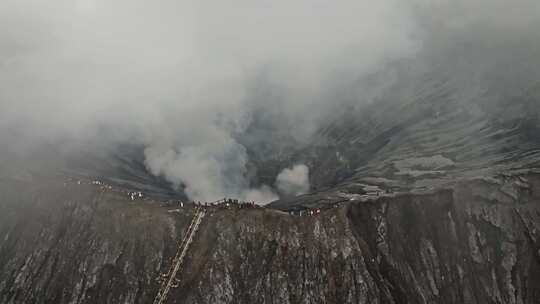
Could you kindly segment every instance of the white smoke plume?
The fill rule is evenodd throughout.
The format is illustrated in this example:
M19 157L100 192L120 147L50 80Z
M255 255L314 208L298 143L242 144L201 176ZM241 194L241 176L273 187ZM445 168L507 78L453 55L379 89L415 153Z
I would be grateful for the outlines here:
M247 150L234 139L249 124L252 105L263 102L292 118L298 116L313 117L327 90L331 90L333 74L361 75L372 71L380 64L413 54L417 46L410 36L413 24L397 0L379 4L371 1L274 1L257 3L248 1L218 2L197 1L87 0L68 1L6 0L0 2L0 121L32 141L44 141L64 138L66 142L87 140L91 136L106 137L109 142L121 141L144 145L147 169L153 174L165 177L175 187L182 187L191 199L206 201L232 196L267 202L276 198L270 188L251 189L246 174ZM251 82L262 70L276 83L283 96L262 101L251 99ZM109 131L101 132L104 125Z
M278 190L282 193L286 195L300 195L308 193L310 189L309 174L309 169L306 165L302 164L298 164L290 168L286 168L277 176L276 181L276 186Z
M484 31L519 33L538 27L538 1L520 0L512 4L503 0L435 1L414 0L411 5L399 0L372 1L368 0L275 0L271 1L141 0L1 0L0 5L0 133L3 149L35 150L38 143L60 142L62 148L91 140L111 145L128 142L145 147L146 166L152 174L164 176L173 186L183 188L193 200L210 200L231 196L267 201L276 198L270 188L251 189L246 167L249 160L245 148L236 139L251 121L253 108L260 105L277 113L290 132L300 136L309 135L321 114L331 112L345 101L365 99L368 94L357 84L358 80L394 61L415 56L428 42L439 43L434 37L443 37L440 33L466 32L478 22L482 25L479 37L488 37ZM309 190L305 184L281 176L277 184L294 182L298 187L281 186L280 191L298 194ZM263 89L254 94L253 85L262 73L267 81L262 83ZM284 175L300 173L301 181L306 170L299 167ZM356 88L343 94L343 86Z

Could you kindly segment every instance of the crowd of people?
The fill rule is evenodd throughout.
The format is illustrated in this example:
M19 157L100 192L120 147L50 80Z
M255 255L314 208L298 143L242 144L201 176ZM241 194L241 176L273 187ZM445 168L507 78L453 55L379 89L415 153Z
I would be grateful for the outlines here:
M189 202L196 207L212 208L225 209L233 209L231 208L240 209L245 209L261 207L253 201L241 201L237 199L231 199L225 198L220 200L212 202L203 202L197 201ZM182 208L188 204L182 201L178 201L177 205Z
M253 201L243 201L236 199L228 198L224 198L213 202L187 201L189 202L179 201L171 201L165 202L165 206L175 206L181 208L187 208L192 207L201 208L224 209L245 209L264 208ZM68 178L64 185L65 186L69 183L75 183L79 185L87 184L97 186L104 190L119 192L127 195L130 201L142 200L146 199L145 195L140 191L130 191L123 189L114 187L99 180L80 180ZM316 216L321 214L323 210L320 208L314 208L312 209L307 208L303 209L292 210L287 213L292 216ZM339 204L333 204L332 207L336 208ZM178 209L174 210L180 212L180 209Z
M74 183L78 185L91 185L99 187L102 191L110 191L120 193L127 196L131 201L140 200L144 199L144 194L140 191L131 191L121 188L111 186L100 180L95 179L93 180L79 179L67 178L65 182L64 181L64 186L66 186L70 183Z
M128 192L129 198L130 196L131 201L133 201L137 199L141 199L145 196L140 191L137 191L133 192Z
M293 216L315 216L321 214L321 209L319 208L315 208L317 209L305 209L289 211L289 214Z

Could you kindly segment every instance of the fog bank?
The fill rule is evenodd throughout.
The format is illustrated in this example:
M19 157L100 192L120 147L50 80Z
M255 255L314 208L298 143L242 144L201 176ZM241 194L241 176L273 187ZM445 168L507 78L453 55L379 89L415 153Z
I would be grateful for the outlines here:
M143 146L147 171L166 178L173 187L184 190L193 200L209 201L229 196L268 201L276 197L269 185L258 185L253 189L245 167L249 161L246 148L237 140L254 121L258 112L271 113L271 123L299 140L308 138L322 120L344 104L374 103L381 88L394 81L393 77L381 77L376 84L361 81L366 77L385 69L392 63L455 47L462 40L485 45L486 37L499 37L495 45L504 45L509 37L520 37L526 40L537 36L535 32L540 19L539 6L535 1L521 0L510 3L502 0L448 1L348 1L250 1L238 0L220 3L205 1L80 0L74 1L4 0L0 5L0 137L11 152L37 150L41 143L59 143L62 148L93 142L96 149L126 143ZM282 193L301 194L309 190L307 168L297 166L277 177L276 185Z

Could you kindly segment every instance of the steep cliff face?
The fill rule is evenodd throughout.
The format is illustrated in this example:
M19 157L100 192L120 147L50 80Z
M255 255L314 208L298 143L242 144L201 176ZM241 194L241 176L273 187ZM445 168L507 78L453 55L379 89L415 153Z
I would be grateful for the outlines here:
M431 194L420 195L408 194L391 199L383 198L374 203L354 205L351 209L351 218L358 238L376 258L376 275L380 275L394 302L409 303L539 303L539 245L537 232L540 221L539 207L538 176L529 179L511 178L504 180L474 180L460 183L449 189L443 189Z
M116 192L109 192L92 185L79 185L72 183L35 181L31 182L13 182L3 181L1 190L0 219L0 303L146 303L153 297L156 273L165 258L175 252L174 243L183 226L190 220L190 213L180 214L172 217L151 202L135 204Z
M323 211L319 216L299 217L274 209L211 209L201 225L178 277L179 285L168 295L167 303L540 303L540 175L529 174L490 179L472 179L450 184L427 193L396 193L365 199L354 199ZM56 182L6 181L2 182L0 211L0 303L151 303L160 286L156 278L170 268L172 259L194 213L192 208L177 208L149 200L130 201L124 194L93 185Z

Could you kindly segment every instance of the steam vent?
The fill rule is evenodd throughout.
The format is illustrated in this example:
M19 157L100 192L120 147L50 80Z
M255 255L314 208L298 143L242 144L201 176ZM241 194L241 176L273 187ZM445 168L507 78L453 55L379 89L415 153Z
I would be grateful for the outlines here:
M203 0L0 0L0 304L518 304L540 304L540 2L536 0L380 0L207 1Z

